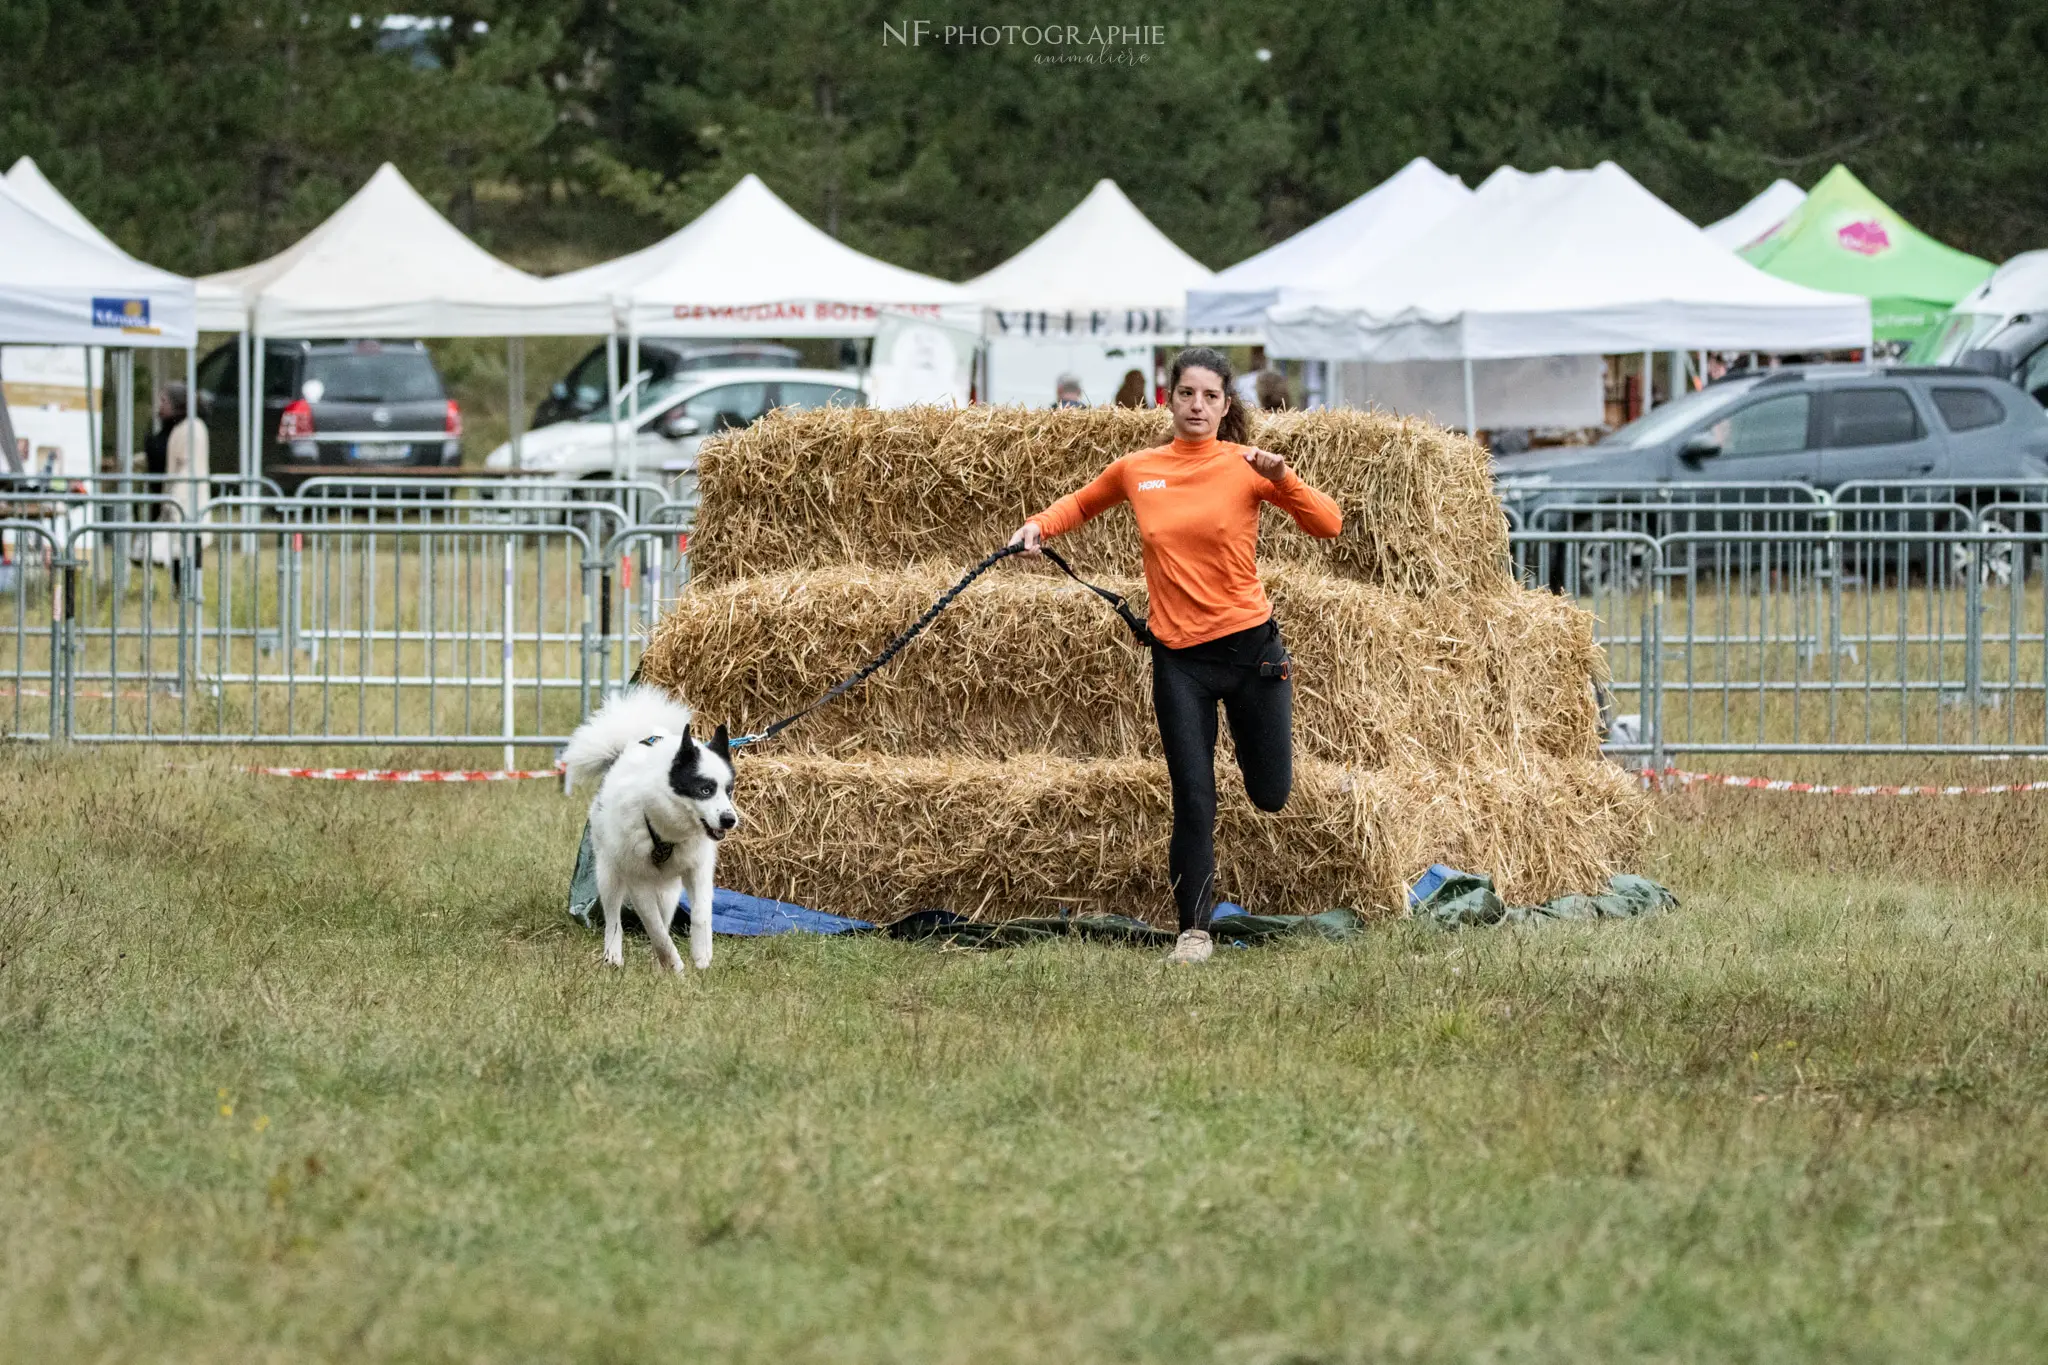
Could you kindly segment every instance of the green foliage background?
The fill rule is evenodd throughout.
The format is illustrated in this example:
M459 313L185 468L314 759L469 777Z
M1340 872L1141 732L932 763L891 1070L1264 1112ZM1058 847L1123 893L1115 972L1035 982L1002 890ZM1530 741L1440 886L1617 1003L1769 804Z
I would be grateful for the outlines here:
M295 240L387 158L490 247L528 267L550 271L617 253L689 218L749 170L849 244L954 279L1000 262L1109 175L1196 257L1221 267L1326 214L1419 154L1474 183L1497 165L1583 165L1611 157L1696 221L1723 215L1779 174L1808 185L1839 159L1926 230L1996 260L2048 237L2048 4L1963 0L1945 4L1802 0L1361 0L1353 4L1276 6L1232 0L1155 14L1110 13L1074 0L892 6L853 0L466 0L435 8L451 21L413 48L379 46L379 15L324 0L12 0L0 9L0 157L31 154L82 210L131 251L186 273L238 266ZM1132 66L1048 65L1044 48L944 44L945 25L968 24L1162 24L1166 38ZM884 24L928 21L922 45L888 43Z

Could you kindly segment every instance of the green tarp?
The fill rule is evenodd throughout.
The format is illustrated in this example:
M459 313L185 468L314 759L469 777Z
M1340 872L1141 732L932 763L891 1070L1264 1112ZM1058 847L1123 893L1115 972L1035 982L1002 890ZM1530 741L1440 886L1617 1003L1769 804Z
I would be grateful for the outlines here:
M1556 921L1636 918L1678 905L1676 896L1656 881L1628 874L1611 877L1607 890L1593 895L1566 895L1535 906L1507 906L1496 893L1490 878L1482 874L1453 874L1411 911L1413 919L1444 929ZM1174 932L1119 915L1058 916L993 922L970 921L943 911L926 911L899 920L885 931L897 938L939 941L947 946L985 949L1012 946L1068 936L1158 948L1172 945ZM1219 946L1247 946L1298 936L1341 942L1370 932L1374 922L1350 908L1303 916L1246 914L1232 906L1220 909L1210 928Z
M1993 264L1948 246L1917 230L1863 185L1846 167L1838 165L1817 183L1799 208L1775 229L1739 253L1769 274L1817 289L1862 295L1872 300L1874 337L1879 341L1915 340L1935 327L1951 307L1992 273Z
M1678 905L1676 896L1656 881L1625 873L1611 878L1607 891L1591 895L1566 895L1535 906L1507 906L1495 891L1491 879L1485 875L1461 873L1446 879L1412 911L1413 918L1445 928L1454 928L1561 920L1621 919L1638 917Z

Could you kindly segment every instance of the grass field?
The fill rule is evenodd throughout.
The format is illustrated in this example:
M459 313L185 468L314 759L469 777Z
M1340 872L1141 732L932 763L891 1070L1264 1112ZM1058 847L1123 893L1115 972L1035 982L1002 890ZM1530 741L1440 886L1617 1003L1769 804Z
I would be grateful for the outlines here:
M1359 943L1230 951L1205 970L1169 970L1138 951L1065 944L975 956L871 940L722 941L710 975L658 980L636 939L626 972L609 974L561 908L580 810L545 784L427 789L282 782L237 775L226 756L0 748L0 1357L10 1360L1507 1361L2039 1360L2048 1350L2048 800L1827 801L1728 791L1667 796L1648 864L1686 903L1653 921L1441 934L1391 923ZM1885 776L2005 780L2036 767L1882 761ZM1774 775L1853 771L1777 760Z

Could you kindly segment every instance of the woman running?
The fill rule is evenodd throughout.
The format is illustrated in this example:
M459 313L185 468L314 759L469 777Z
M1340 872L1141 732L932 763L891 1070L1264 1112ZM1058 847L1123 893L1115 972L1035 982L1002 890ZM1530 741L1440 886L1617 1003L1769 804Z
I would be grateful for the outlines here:
M1208 347L1180 352L1170 367L1168 397L1174 436L1170 444L1124 455L1091 483L1029 519L1011 538L1027 557L1038 557L1040 541L1064 534L1120 502L1132 503L1141 539L1153 637L1153 701L1169 772L1174 814L1168 866L1181 930L1169 962L1206 962L1212 952L1217 705L1224 707L1248 796L1262 811L1280 811L1291 790L1291 684L1285 647L1257 573L1255 555L1261 502L1280 506L1311 536L1333 538L1341 531L1341 511L1329 497L1304 483L1279 456L1247 445L1249 417L1232 388L1233 373L1225 355Z

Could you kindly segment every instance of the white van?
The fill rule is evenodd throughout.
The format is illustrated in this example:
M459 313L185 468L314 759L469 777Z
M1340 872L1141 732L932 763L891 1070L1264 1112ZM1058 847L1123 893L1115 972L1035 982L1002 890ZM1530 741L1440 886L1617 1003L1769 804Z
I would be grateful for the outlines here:
M2006 378L2048 407L2048 249L2022 253L2005 262L1982 284L1957 304L1939 328L1913 348L1906 360L1913 364L1958 366Z

